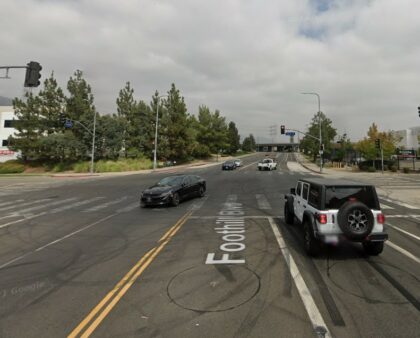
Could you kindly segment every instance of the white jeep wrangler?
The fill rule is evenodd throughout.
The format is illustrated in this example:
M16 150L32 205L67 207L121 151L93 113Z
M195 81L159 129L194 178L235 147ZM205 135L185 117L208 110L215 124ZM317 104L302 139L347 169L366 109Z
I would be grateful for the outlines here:
M296 187L291 189L291 193L285 195L284 215L286 224L293 224L296 219L303 227L305 251L310 255L317 255L321 248L321 243L336 244L343 240L361 242L367 254L372 255L378 255L383 251L384 241L388 239L388 235L384 231L385 218L380 208L380 204L374 186L350 181L319 178L312 179L302 179L298 181Z

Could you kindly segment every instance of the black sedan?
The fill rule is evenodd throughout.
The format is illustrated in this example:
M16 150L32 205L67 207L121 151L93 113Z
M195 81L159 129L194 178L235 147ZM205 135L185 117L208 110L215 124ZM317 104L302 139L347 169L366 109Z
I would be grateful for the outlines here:
M183 200L188 198L197 196L201 197L204 196L206 189L206 181L199 176L193 175L176 175L174 176L166 177L162 179L154 185L145 190L141 193L140 202L141 207L151 206L168 205L168 204L176 206Z
M234 161L227 161L222 164L222 170L232 170L236 169L236 165Z

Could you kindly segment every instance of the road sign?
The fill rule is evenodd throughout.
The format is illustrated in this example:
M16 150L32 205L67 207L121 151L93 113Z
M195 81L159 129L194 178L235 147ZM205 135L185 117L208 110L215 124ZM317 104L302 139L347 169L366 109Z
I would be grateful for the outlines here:
M73 121L67 119L65 122L64 126L66 127L64 128L72 128L73 126Z
M286 132L285 134L288 136L293 136L291 137L295 136L296 133L294 132Z

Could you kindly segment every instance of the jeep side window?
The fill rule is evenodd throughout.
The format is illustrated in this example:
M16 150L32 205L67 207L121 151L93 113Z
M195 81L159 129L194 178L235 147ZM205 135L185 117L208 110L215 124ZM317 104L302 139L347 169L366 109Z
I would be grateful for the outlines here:
M312 206L316 208L319 208L320 206L320 191L319 187L311 185L309 192L308 203Z
M296 189L296 194L297 196L301 196L302 184L302 182L298 182Z
M302 197L304 200L308 200L309 184L305 183L303 185Z

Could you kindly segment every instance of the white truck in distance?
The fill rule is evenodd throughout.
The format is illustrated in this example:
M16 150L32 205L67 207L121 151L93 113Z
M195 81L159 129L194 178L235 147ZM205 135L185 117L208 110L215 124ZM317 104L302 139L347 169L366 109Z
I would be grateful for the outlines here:
M264 159L258 163L258 170L276 170L277 168L277 164L273 159L267 158L265 159Z

